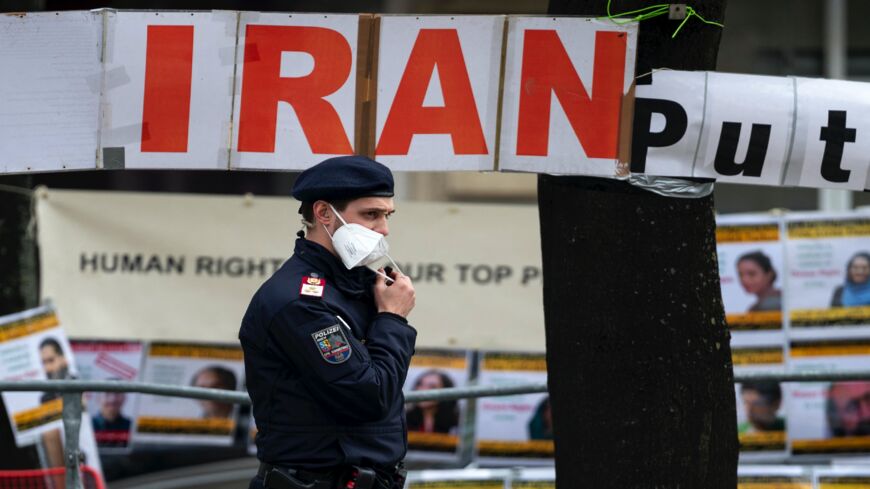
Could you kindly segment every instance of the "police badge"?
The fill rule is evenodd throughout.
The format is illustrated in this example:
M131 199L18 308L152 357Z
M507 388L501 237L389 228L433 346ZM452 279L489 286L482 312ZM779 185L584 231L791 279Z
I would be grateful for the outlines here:
M332 364L340 364L348 360L352 353L352 349L347 337L343 329L338 323L334 325L311 334L312 338L317 346L321 355L326 362Z

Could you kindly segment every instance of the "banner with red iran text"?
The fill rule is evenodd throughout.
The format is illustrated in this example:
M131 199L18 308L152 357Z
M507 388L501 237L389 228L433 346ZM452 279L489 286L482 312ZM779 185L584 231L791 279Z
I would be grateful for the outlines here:
M561 174L617 175L621 112L625 97L632 85L635 65L637 26L587 18L510 17L507 37L504 74L500 158L500 169L506 170Z

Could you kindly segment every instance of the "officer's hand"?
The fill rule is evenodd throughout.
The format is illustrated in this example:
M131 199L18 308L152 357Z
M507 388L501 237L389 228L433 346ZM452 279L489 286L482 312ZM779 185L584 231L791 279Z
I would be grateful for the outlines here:
M378 274L374 289L374 295L378 312L388 312L396 314L402 317L407 317L415 305L415 291L411 281L407 276L402 274L397 271L390 271L389 276L395 280L388 285L386 279L382 276Z

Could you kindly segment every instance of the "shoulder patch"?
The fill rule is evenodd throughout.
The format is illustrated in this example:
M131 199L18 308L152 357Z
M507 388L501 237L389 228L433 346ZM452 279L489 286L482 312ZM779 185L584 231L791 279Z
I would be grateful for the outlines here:
M319 298L323 296L326 280L313 275L303 277L300 290L300 295L315 297Z
M346 361L351 357L352 351L351 345L341 325L336 324L311 334L313 340L317 346L321 355L326 362L332 364L340 364Z

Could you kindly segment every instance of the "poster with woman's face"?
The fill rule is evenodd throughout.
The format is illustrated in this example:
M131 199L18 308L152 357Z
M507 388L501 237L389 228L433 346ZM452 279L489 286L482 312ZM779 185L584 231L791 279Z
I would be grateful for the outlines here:
M750 344L754 342L767 343L774 341L782 341L783 274L784 248L780 239L781 219L767 214L720 216L717 220L717 250L722 297L727 321L732 332L732 345Z
M870 336L870 214L849 213L840 215L828 214L799 214L788 216L787 224L788 297L791 337L805 339L828 337Z
M462 400L453 401L424 401L406 404L405 410L408 433L408 460L451 461L459 461L465 436L466 402ZM467 350L427 349L418 349L412 358L404 389L405 393L466 386L470 378L471 366L471 352Z
M134 434L136 442L194 444L231 445L235 431L238 406L232 403L163 396L142 395L140 399ZM236 391L241 389L244 372L243 354L239 346L208 344L155 342L150 344L145 360L142 377L144 382L173 385L180 385Z
M550 465L554 454L552 417L548 395L544 393L533 393L508 396L478 398L476 408L476 450L478 463L494 465ZM482 385L491 385L536 382L547 382L546 358L544 353L496 352L479 352L478 382Z
M138 381L143 356L144 346L141 341L89 340L71 340L71 346L75 354L80 376L83 380L103 380ZM101 451L105 453L128 452L131 448L131 437L138 395L133 393L113 392L90 392L85 395L88 414L91 418L97 442Z
M842 382L807 382L791 384L788 390L789 431L792 453L796 455L813 455L836 456L842 454L870 454L870 381L846 381ZM791 341L791 369L798 371L823 371L832 372L861 370L870 365L870 338L857 339L828 339Z

